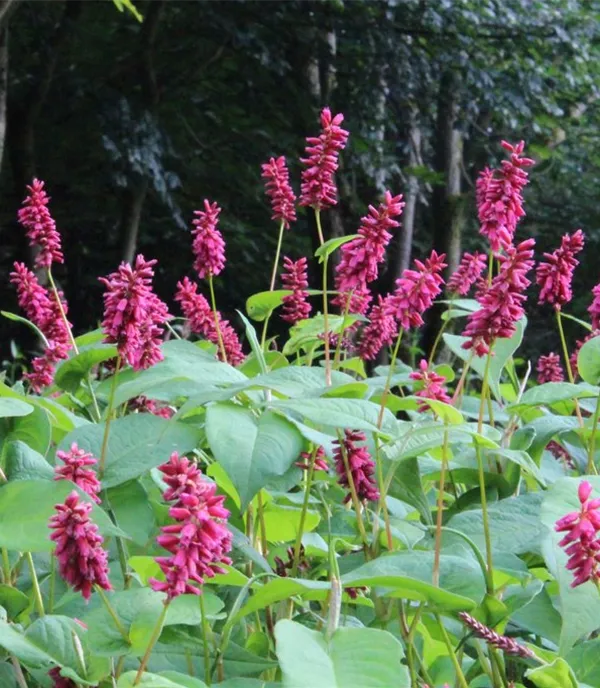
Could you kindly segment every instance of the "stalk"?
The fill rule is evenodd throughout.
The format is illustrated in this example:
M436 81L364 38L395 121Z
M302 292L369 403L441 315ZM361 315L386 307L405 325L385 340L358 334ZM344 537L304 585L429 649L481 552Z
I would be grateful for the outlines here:
M588 455L587 474L593 473L597 475L597 472L594 461L597 428L600 412L600 396L599 394L594 413L592 427L592 433L590 439Z
M109 614L114 623L116 628L126 643L127 645L131 644L127 633L120 620L103 589L96 585L95 584L94 589L99 595Z
M342 457L351 494L352 501L356 515L358 528L365 547L365 553L368 553L368 539L363 520L362 518L361 507L356 490L352 474L350 470L347 454L343 441L342 433L338 432L338 438L340 445L340 450Z
M284 230L284 222L283 219L280 223L278 240L274 262L272 272L269 291L274 291L275 282L279 263L281 249L282 245L282 241Z
M8 551L6 548L2 548L1 552L2 554L2 568L3 580L6 585L12 585L11 576L11 569Z
M121 366L121 356L118 354L115 370L112 381L106 417L105 427L101 449L101 452L98 467L98 474L100 478L104 472L110 427L114 404L114 399L116 391L118 374Z
M36 609L40 617L44 617L45 613L43 601L35 567L31 553L32 552L27 552L25 556L29 567L32 579L33 592Z
M139 669L133 682L133 686L137 686L140 682L149 660L153 649L160 635L169 607L169 601L164 606L163 610L158 620L151 637L144 655L142 658Z
M433 585L439 588L439 574L440 564L441 542L443 519L445 479L448 457L448 427L447 422L445 424L442 451L442 461L439 492L438 494L434 557L433 572Z
M29 688L27 683L20 664L18 659L14 655L10 655L11 662L13 666L16 681L19 687L20 688Z
M213 279L212 274L209 274L208 280L211 299L211 304L218 340L218 345L223 361L227 363L227 358L225 350L220 326L218 312L216 306L216 299L214 290Z
M565 336L562 323L561 311L555 308L555 311L564 359L568 377L570 383L574 383L574 378L571 365ZM576 414L581 428L583 428L584 424L579 405L578 400L574 399Z
M443 624L443 622L439 614L434 614L443 637L443 639L452 662L456 673L458 682L461 688L468 688L468 684L465 677L447 632Z
M318 449L316 445L311 455L310 464L307 473L304 498L300 518L298 530L294 550L293 562L290 575L292 578L296 577L298 569L300 554L301 544L310 495L310 490L314 473L314 466Z
M401 328L397 337L394 349L392 355L388 374L382 396L380 409L378 419L378 427L381 428L383 420L383 416L388 395L390 391L391 380L392 378L404 330L405 329Z
M203 595L201 593L199 597L201 614L204 657L205 683L209 686L211 686L211 667L208 641L209 631L209 626L205 611L205 607Z
M328 311L327 279L328 277L328 256L325 256L323 260L322 288L323 292L323 309L324 331L325 368L325 377L327 386L331 386L331 366L330 355L329 334ZM315 217L320 245L325 244L322 229L320 215L320 211L315 208Z
M386 535L387 546L389 551L393 551L393 542L389 513L385 497L381 500L381 495L385 495L387 492L383 475L383 470L382 459L380 454L379 439L376 435L375 440L375 451L377 471L377 478L379 487L380 497L379 503L383 511ZM377 516L379 513L379 507L377 510Z
M54 552L50 556L50 571L49 588L48 609L48 613L52 614L54 606L55 591L56 569L56 558Z

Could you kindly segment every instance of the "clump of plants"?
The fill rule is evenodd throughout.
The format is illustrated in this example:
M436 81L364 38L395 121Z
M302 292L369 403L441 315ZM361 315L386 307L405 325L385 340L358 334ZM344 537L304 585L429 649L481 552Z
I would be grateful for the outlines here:
M226 272L226 248L217 203L206 200L192 222L191 273L176 284L174 315L152 289L156 261L140 255L101 280L105 292L101 327L76 337L52 270L65 260L43 181L33 180L18 216L36 256L34 270L16 262L11 277L23 315L4 314L34 329L41 349L19 381L0 383L1 456L0 461L0 686L156 688L351 687L599 687L600 485L596 436L600 409L600 285L594 289L589 324L578 320L582 338L570 350L563 332L574 270L585 243L582 230L565 235L556 251L535 257L535 241L517 236L531 160L524 155L524 144L502 144L508 155L499 168L483 170L476 186L483 251L465 255L456 271L444 282L445 257L433 251L400 276L392 293L374 299L371 292L393 233L402 231L403 196L388 192L361 220L356 234L325 241L320 216L337 203L335 173L348 137L341 116L324 109L318 136L307 138L299 198L292 189L284 157L273 158L261 168L279 235L268 291L251 296L235 323L224 318L217 308L214 281ZM563 349L518 366L514 358L526 331L526 303L533 298L555 318ZM299 207L314 215L321 283L309 285L307 256L282 256ZM445 305L444 325L430 355L411 367L400 359L402 341L414 343L434 302ZM278 317L290 326L288 338L270 336L269 325ZM452 352L454 366L435 364L442 345Z

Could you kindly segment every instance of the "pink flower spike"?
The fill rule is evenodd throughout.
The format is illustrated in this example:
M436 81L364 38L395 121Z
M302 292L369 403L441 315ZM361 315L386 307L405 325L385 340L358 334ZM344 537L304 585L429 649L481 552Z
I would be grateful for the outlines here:
M289 182L289 173L284 156L277 158L270 158L269 162L262 165L262 176L266 181L265 189L267 194L271 199L273 214L271 219L283 222L286 229L290 229L290 224L296 220L295 202L296 198Z
M101 501L98 495L101 490L101 485L99 480L95 471L87 467L97 465L97 459L93 455L78 447L77 443L72 443L70 450L67 452L60 450L56 451L56 458L63 462L62 466L56 464L54 480L69 480L74 483L87 494L99 505Z
M514 145L502 141L501 146L510 153L509 160L503 160L500 169L492 171L486 168L481 174L477 183L477 191L476 195L479 219L481 224L480 233L489 239L491 250L496 253L511 246L518 221L524 216L522 190L528 182L528 175L524 168L532 166L535 162L529 158L522 157L524 142Z
M592 289L593 299L592 304L589 306L588 311L591 315L591 319L592 329L596 330L600 329L600 283Z
M64 263L64 258L61 247L61 240L54 221L48 209L49 198L44 189L44 182L34 179L31 185L27 186L29 194L23 202L23 206L18 212L18 220L26 228L30 246L40 248L35 260L35 267L49 269L53 263Z
M338 168L338 159L339 153L345 146L349 133L340 126L344 118L342 114L332 116L329 108L324 108L320 117L322 130L319 137L307 137L306 156L300 160L305 166L301 176L301 194L299 204L303 206L310 206L319 211L337 204L337 190L335 182L335 173Z
M157 261L153 260L146 261L142 255L138 255L133 268L128 263L121 263L117 271L100 280L106 287L104 298L104 318L102 325L106 342L116 344L121 357L137 371L145 369L164 359L160 347L164 330L163 325L170 317L166 304L157 297L152 290L153 267Z
M345 430L345 436L341 443L339 439L334 441L335 450L334 455L335 465L338 476L338 484L346 488L350 487L344 456L346 458L356 493L359 500L376 501L380 497L374 477L375 465L367 449L363 444L359 446L355 443L367 441L364 433L360 431ZM344 503L349 502L352 498L350 491L344 499Z
M289 257L284 257L284 272L281 277L283 285L286 290L291 290L292 294L287 295L282 299L283 307L282 319L293 325L302 320L306 319L309 315L311 311L311 306L307 300L309 295L307 289L308 285L307 266L307 258L303 257L294 262Z
M429 257L423 263L419 260L414 261L416 269L407 269L396 282L396 291L386 299L386 313L393 316L401 327L406 330L422 326L424 322L422 316L431 306L436 298L441 292L441 286L444 281L440 273L447 266L444 262L445 254L438 255L434 250Z
M225 243L221 234L217 228L218 220L221 209L216 202L211 204L206 198L204 204L204 211L194 211L195 218L192 223L194 227L192 231L193 241L192 250L195 256L194 267L201 279L218 276L225 266Z
M111 590L108 566L108 556L102 547L103 540L96 525L88 518L93 506L87 502L81 502L78 494L74 489L63 503L55 506L56 514L50 518L49 528L53 531L49 538L56 543L55 553L58 561L60 576L87 600L90 598L93 586L97 585L104 590Z
M444 388L446 378L429 369L428 363L426 359L421 359L419 366L419 370L409 374L410 379L417 382L415 394L418 397L440 401L444 403L450 403L451 400ZM418 411L423 412L429 410L429 407L424 401L419 404Z
M369 316L370 323L363 329L359 346L359 355L364 360L374 360L382 349L386 346L390 346L394 341L398 334L398 329L396 321L393 316L389 314L388 301L390 297L388 296L384 298L378 295L378 302L372 306Z
M559 310L572 299L572 282L574 269L580 262L574 257L584 249L584 233L579 229L572 235L566 234L562 237L561 246L553 252L543 254L546 260L539 263L536 272L536 282L540 288L539 303L549 303Z
M538 383L543 384L549 382L562 382L564 379L564 374L561 362L560 356L553 352L546 355L543 355L539 357L536 369L538 374L537 379Z
M472 254L464 253L459 266L449 279L447 283L447 292L463 296L467 295L471 288L477 281L486 266L486 258L485 254L477 252Z

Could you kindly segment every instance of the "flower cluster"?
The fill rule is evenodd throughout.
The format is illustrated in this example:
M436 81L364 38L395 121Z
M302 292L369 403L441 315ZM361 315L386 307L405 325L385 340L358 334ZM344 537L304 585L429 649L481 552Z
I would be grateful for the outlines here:
M478 356L486 355L494 341L499 337L508 338L515 332L516 324L524 314L523 304L526 299L525 291L531 282L526 276L533 266L533 255L534 239L528 239L515 246L509 246L504 254L499 256L500 268L499 274L494 278L489 288L476 298L482 307L468 316L467 325L463 334L470 339L462 346L466 349L473 349Z
M153 267L157 261L153 260L146 261L142 255L137 255L134 267L123 261L117 271L100 280L106 287L104 298L104 318L102 324L106 342L116 344L120 356L136 370L145 369L164 359L160 347L164 330L163 326L170 316L167 307L152 290Z
M61 667L55 667L49 671L48 675L53 682L53 688L77 688L77 684L69 678L61 675Z
M481 224L480 233L488 238L492 251L497 252L501 249L507 249L512 245L517 223L524 215L522 191L528 181L528 175L524 168L531 167L534 163L533 159L522 157L524 146L523 140L514 146L503 140L501 145L511 154L509 160L502 161L500 170L491 171L487 168L480 176L477 186L478 215Z
M289 173L284 156L277 158L270 158L269 162L262 165L262 177L266 180L265 189L267 194L271 199L272 208L273 212L272 219L283 222L285 228L289 229L291 223L296 220L295 202L296 198L289 182Z
M594 298L591 304L588 308L589 314L590 312L592 329L596 330L600 329L600 283L592 289L592 293Z
M537 379L538 383L543 384L549 382L562 382L564 379L564 374L559 355L553 352L539 357L536 368L537 374Z
M27 231L27 236L31 246L38 249L35 259L35 267L49 269L53 263L64 263L64 257L62 252L60 236L56 228L56 224L48 209L49 198L44 189L44 182L34 179L31 185L27 186L29 194L23 202L23 206L18 212L18 220Z
M546 446L546 450L552 454L554 458L562 462L568 469L575 470L576 466L572 458L569 453L564 447L554 440L551 440Z
M398 327L395 318L390 314L388 303L390 297L383 298L378 295L378 302L372 306L369 316L370 323L363 329L359 345L359 355L364 360L374 360L383 348L392 344L398 333Z
M74 489L67 497L64 503L55 506L56 514L51 517L48 527L53 531L49 537L56 543L55 553L58 561L60 576L88 601L94 584L105 590L112 590L109 579L108 558L106 551L102 548L103 540L96 525L91 521L89 515L93 505L87 502L81 502L78 494Z
M520 644L512 638L498 634L497 632L479 622L474 618L465 612L459 612L458 616L467 626L471 628L476 636L484 640L489 644L501 650L506 654L526 658L530 658L534 657L534 653L528 648Z
M235 366L241 364L245 359L240 341L234 329L228 321L217 311L216 316L219 326L218 332L216 325L215 316L210 305L204 296L198 292L198 285L185 277L177 285L175 299L180 305L191 331L205 338L218 346L217 356L222 359L222 354L219 347L219 330L222 339L226 361Z
M569 557L566 568L573 572L574 578L570 587L576 587L590 580L600 581L600 573L598 569L600 559L600 539L598 535L600 531L600 498L589 500L592 490L591 484L586 481L581 481L578 488L578 497L580 504L580 510L565 515L556 522L555 527L556 532L564 532L565 536L559 541L559 546L565 548L565 552Z
M465 252L458 267L448 280L446 287L449 293L464 296L469 292L472 286L476 283L484 269L486 264L486 255L478 252L472 254Z
M307 302L308 294L307 260L305 256L295 262L286 256L284 259L284 272L281 277L284 288L293 292L283 297L282 301L283 305L283 309L282 319L293 325L300 321L306 319L311 311L311 305Z
M397 281L394 293L387 297L385 301L386 314L393 316L403 330L420 327L424 324L423 317L424 312L430 308L434 300L441 292L441 286L444 282L441 272L447 266L444 262L445 254L438 255L436 251L432 251L430 257L423 262L419 260L414 261L416 269L407 269Z
M574 257L584 249L584 233L579 229L572 235L566 234L562 237L561 246L552 253L544 253L543 257L547 260L540 262L536 270L536 282L540 288L539 303L549 303L559 310L572 299L572 281L574 269L580 263Z
M410 373L409 377L417 383L415 386L415 396L427 399L437 400L449 404L451 400L444 388L444 383L446 382L446 378L431 370L426 359L421 359L419 366L419 370ZM419 407L419 412L427 411L430 407L424 402L420 402Z
M56 453L56 459L62 461L63 465L56 464L54 480L68 480L74 483L94 500L98 505L101 501L98 495L101 490L101 485L99 480L95 471L90 469L89 466L95 466L98 460L90 453L78 447L77 443L73 442L69 451L58 450Z
M30 383L34 391L38 393L53 382L56 363L67 358L71 345L69 326L66 324L57 301L39 282L34 273L22 263L15 262L13 271L10 275L10 282L16 286L19 306L23 309L28 319L37 326L47 340L47 345L42 356L33 359L32 364L33 372L29 373L24 376ZM62 293L58 292L63 312L67 314L68 308Z
M223 269L225 265L225 243L221 234L217 228L218 220L221 209L216 203L211 203L205 199L203 211L198 210L194 212L193 228L192 232L193 240L192 250L195 257L194 268L197 272L200 279L217 276Z
M128 405L129 409L134 412L149 413L153 415L167 419L172 418L175 412L173 409L168 406L163 405L142 395L130 400Z
M346 488L350 488L349 473L358 499L363 500L375 501L380 498L374 478L375 465L366 447L357 443L366 441L366 435L362 432L345 429L345 437L334 441L335 448L334 455L335 465L338 476L338 484ZM344 499L345 504L353 498L349 492Z
M169 556L162 556L155 558L165 577L164 581L152 578L148 581L154 590L166 593L168 601L182 594L200 594L205 578L211 578L217 573L224 573L220 565L232 563L227 554L231 549L232 535L225 525L230 514L223 506L224 496L216 496L216 485L205 480L196 466L187 459L174 453L166 463L159 467L167 485L163 499L174 503L169 510L169 515L176 523L162 527L162 534L157 537L157 543L169 552Z
M283 560L281 556L274 556L275 570L278 576L283 577L287 577L289 571L293 568L294 556L294 548L290 547L286 549L287 559ZM305 547L301 543L300 548L297 569L299 573L304 573L310 569L310 563L306 557Z
M316 450L314 461L314 471L328 471L329 467L323 446L319 446ZM302 452L300 456L302 460L295 463L296 466L304 470L308 470L310 467L312 459L312 452Z
M340 126L344 118L342 114L332 115L329 108L324 108L321 114L320 119L322 129L319 137L307 137L306 157L300 160L305 166L301 176L301 194L299 202L301 206L310 206L319 211L323 209L337 204L337 191L334 176L337 169L339 152L345 147L349 133Z

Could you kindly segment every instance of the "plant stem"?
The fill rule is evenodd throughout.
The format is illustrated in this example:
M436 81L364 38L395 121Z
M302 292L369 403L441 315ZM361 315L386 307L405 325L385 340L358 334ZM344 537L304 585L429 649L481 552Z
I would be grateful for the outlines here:
M48 613L52 614L54 606L55 589L56 571L56 558L54 552L50 556L50 573L49 586L48 609Z
M442 455L440 481L437 504L437 510L433 572L433 585L439 587L439 579L440 559L444 501L445 479L448 457L448 426L446 421L444 429L444 433L442 449Z
M390 391L391 380L392 378L404 330L401 328L398 334L390 363L389 370L381 400L380 409L378 419L378 428L381 428L383 422L383 418L387 397Z
M121 365L121 357L119 354L117 358L115 370L112 381L106 416L105 426L98 467L98 474L100 478L103 474L105 465L109 434L112 417L115 396L117 384L117 380Z
M592 431L589 444L587 472L588 474L592 473L597 474L594 459L595 454L596 436L598 425L598 421L600 413L600 395L599 393L594 413L592 425Z
M338 430L338 440L347 478L353 504L356 515L358 529L365 548L365 553L368 553L369 548L367 535L362 517L361 506L356 490L352 474L350 470L348 458L344 444L342 434Z
M290 575L293 579L297 575L304 527L307 513L311 487L314 473L314 467L318 446L315 446L311 454L310 460L310 464L307 470L304 499L303 502L294 550L293 562Z
M449 320L445 320L442 325L437 334L428 359L428 367L432 366L434 362L434 358L438 347L444 333L448 326ZM451 305L449 310L448 308L449 313L451 309Z
M316 209L314 210L318 236L320 244L321 246L325 243L323 234L322 229L320 215L320 210Z
M466 680L450 639L439 614L435 614L435 617L442 634L445 645L454 667L459 685L463 688L468 688L468 684Z
M393 542L389 513L385 496L387 492L383 475L383 462L380 453L379 438L375 435L375 452L377 471L377 477L379 488L380 498L379 503L383 510L387 545L389 551L393 551ZM377 509L377 516L379 513L379 509ZM382 500L381 495L385 495Z
M478 468L478 473L481 503L482 507L482 516L486 549L487 565L490 578L493 572L493 562L491 538L487 505L487 498L485 486L485 475L481 447L477 439L475 439L475 446ZM478 433L481 434L483 427L483 418L485 403L489 388L488 382L492 353L493 341L488 352L484 371L481 394L478 422Z
M200 594L199 598L200 602L201 617L202 623L202 632L204 656L204 664L205 682L209 687L211 684L211 666L208 640L209 632L209 626L205 611L205 607L203 594Z
M37 611L40 617L44 617L45 615L44 606L36 571L31 552L27 552L25 556L29 566L32 580L34 599Z
M278 240L274 262L272 272L269 291L273 291L274 289L278 268L282 244L282 240L284 231L284 221L282 220L280 224Z
M345 330L346 329L345 324L346 318L348 315L352 292L346 295L346 301L343 312L342 321L342 325L339 333L334 356L333 366L334 370L337 370L339 366L341 355L342 342Z
M216 306L216 299L214 289L212 274L209 274L208 280L211 299L211 304L218 341L218 345L221 355L223 361L227 363L227 358L224 346L220 325L218 312Z
M169 602L167 601L159 618L153 632L144 655L142 658L139 669L133 682L134 686L138 685L142 677L147 665L154 647L160 635L169 607Z
M20 688L29 688L25 678L20 664L18 659L14 655L10 655L11 662L13 666L16 681L19 687Z
M8 551L6 548L2 548L2 568L4 583L9 586L12 585L11 578L11 569Z
M555 313L565 362L568 378L570 383L574 383L574 378L570 361L566 340L562 323L561 311L555 308ZM578 400L574 399L576 415L577 415L581 429L584 425L579 405Z
M96 585L95 584L94 589L99 595L109 614L114 623L116 628L126 643L127 645L131 644L127 633L120 620L103 589Z
M75 355L79 353L75 340L72 333L71 327L67 319L65 311L50 269L48 269L48 278L53 294L58 306L61 317L66 327L71 345L75 352Z
M325 377L327 386L331 386L331 368L329 338L328 307L327 282L328 274L328 256L324 256L323 261L322 290L323 288L323 309L324 331L325 368ZM315 209L315 217L320 246L325 243L321 225L320 210Z

